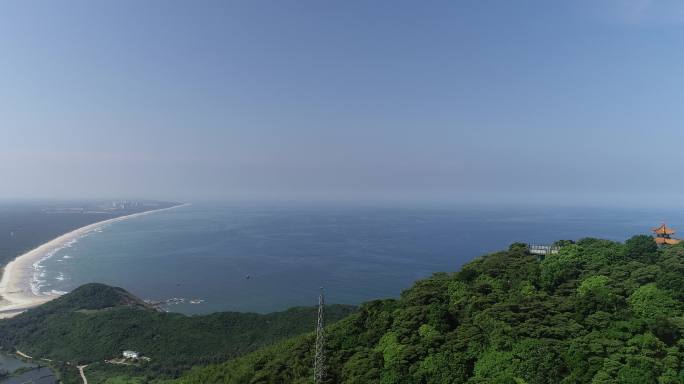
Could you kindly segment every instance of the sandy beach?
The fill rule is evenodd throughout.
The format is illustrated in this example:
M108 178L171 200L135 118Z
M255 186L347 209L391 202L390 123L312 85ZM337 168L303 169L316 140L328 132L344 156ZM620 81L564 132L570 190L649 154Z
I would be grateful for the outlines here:
M94 223L77 229L60 236L32 250L17 257L4 267L0 281L0 318L12 317L30 308L37 306L60 296L60 294L37 292L32 286L32 281L35 269L35 264L40 262L48 254L62 248L66 245L105 225L153 213L181 207L188 204L182 204L176 206L142 212L114 218Z

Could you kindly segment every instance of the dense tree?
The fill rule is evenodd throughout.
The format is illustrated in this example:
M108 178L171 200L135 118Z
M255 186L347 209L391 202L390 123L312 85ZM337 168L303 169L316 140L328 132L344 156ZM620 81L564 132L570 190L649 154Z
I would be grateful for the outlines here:
M644 262L653 262L658 254L658 250L657 245L652 237L645 235L637 235L632 237L625 242L626 248L626 253L627 257Z

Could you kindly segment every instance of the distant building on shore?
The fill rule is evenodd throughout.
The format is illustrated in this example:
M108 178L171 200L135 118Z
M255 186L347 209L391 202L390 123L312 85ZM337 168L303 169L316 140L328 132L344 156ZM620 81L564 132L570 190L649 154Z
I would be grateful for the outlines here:
M667 226L663 223L659 227L651 229L654 233L654 238L655 242L659 245L673 245L678 244L682 241L671 236L675 234L675 231Z

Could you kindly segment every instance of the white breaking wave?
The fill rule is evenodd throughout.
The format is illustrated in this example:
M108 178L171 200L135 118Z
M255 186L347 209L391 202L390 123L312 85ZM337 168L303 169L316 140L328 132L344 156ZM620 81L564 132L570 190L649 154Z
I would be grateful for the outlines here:
M77 237L66 242L60 246L52 249L44 254L41 258L32 265L34 270L30 285L31 290L34 295L38 295L46 293L42 290L47 286L47 281L45 280L46 272L43 262L55 256L60 251L71 247L80 240L94 233L101 233L103 229L109 225L101 225L84 232ZM61 273L55 278L58 280L63 281L65 276ZM73 258L69 255L64 255L60 260ZM60 292L51 289L50 293Z

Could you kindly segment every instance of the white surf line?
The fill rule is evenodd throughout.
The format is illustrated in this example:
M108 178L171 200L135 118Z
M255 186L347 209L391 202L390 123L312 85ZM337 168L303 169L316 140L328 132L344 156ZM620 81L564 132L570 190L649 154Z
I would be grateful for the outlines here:
M40 263L46 254L62 247L69 242L79 238L92 231L105 225L153 213L177 208L190 205L186 203L170 207L141 212L105 220L84 226L60 236L36 248L17 257L5 266L0 281L0 296L4 299L0 303L0 318L12 317L25 310L41 304L60 296L59 294L34 292L31 286L36 263Z

